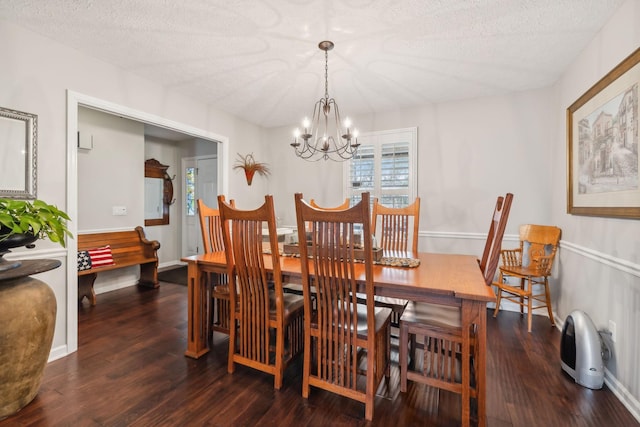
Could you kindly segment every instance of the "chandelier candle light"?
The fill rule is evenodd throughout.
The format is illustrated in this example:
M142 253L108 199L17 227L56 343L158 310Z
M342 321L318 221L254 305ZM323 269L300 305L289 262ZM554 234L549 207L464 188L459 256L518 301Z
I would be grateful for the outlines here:
M328 51L334 48L334 43L330 41L323 41L317 46L325 52L325 93L323 98L316 102L311 122L306 116L303 122L303 132L299 128L294 131L294 139L291 145L294 149L297 156L309 161L327 160L338 161L348 160L355 155L360 144L357 142L358 130L351 130L351 122L347 117L344 123L345 132L343 132L338 105L333 98L329 98L328 89ZM331 120L333 124L335 135L329 130ZM330 121L332 107L333 105L333 116Z

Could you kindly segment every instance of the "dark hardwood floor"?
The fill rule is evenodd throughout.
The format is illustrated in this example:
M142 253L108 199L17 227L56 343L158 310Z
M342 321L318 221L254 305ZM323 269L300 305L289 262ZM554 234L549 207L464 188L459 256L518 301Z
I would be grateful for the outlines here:
M397 363L393 365L391 379L378 390L373 424L364 422L364 405L313 388L309 400L301 398L301 359L288 369L282 390L274 391L272 377L241 366L231 376L226 369L228 339L223 335L215 335L212 351L198 361L185 357L187 321L187 287L162 282L159 290L129 288L99 295L97 307L89 307L87 303L79 308L79 350L74 354L48 364L38 396L17 414L0 422L0 427L17 426L350 426L370 425L407 426L455 426L460 424L460 403L457 395L410 383L407 393L400 393ZM533 333L527 333L525 320L515 313L503 312L494 320L488 310L488 382L487 425L492 426L629 426L640 425L608 389L590 390L578 385L561 371L559 364L560 331L549 326L547 317L534 316Z

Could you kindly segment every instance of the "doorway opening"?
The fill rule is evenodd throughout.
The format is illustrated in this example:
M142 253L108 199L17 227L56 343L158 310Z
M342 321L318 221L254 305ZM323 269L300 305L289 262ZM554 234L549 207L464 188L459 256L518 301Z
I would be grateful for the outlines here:
M144 112L71 91L67 91L67 159L68 163L67 172L67 212L71 218L77 218L78 214L78 111L79 107L85 107L143 123L157 129L178 133L218 143L217 158L218 162L217 179L218 193L228 193L228 184L226 179L228 168L228 138L223 136ZM67 288L66 317L67 355L78 350L77 271L75 264L71 260L75 259L77 248L77 243L75 239L70 239L67 249ZM69 225L69 229L76 236L78 231L76 223L72 221Z

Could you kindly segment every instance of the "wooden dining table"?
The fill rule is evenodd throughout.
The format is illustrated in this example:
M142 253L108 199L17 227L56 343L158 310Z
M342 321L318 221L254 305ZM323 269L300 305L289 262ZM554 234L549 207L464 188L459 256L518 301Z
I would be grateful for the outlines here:
M374 269L375 295L391 297L415 301L438 303L460 306L462 311L463 338L462 369L462 425L469 425L471 412L470 403L470 354L471 326L475 325L477 356L475 363L478 421L478 425L486 425L486 302L496 302L496 297L491 287L486 285L476 257L467 255L432 253L408 254L402 256L421 260L417 267L399 267L375 264ZM181 258L188 263L188 334L186 356L197 359L209 351L209 328L207 324L209 316L207 311L209 306L207 285L203 278L209 273L227 274L227 269L224 251ZM280 256L281 270L286 282L301 282L301 259L296 257ZM356 272L364 284L364 267ZM271 257L265 257L266 268L271 269Z

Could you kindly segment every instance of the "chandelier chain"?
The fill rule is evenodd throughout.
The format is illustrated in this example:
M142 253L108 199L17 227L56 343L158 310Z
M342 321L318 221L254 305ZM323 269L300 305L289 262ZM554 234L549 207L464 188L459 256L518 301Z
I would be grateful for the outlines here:
M327 99L329 98L328 87L328 50L325 50L325 99Z

